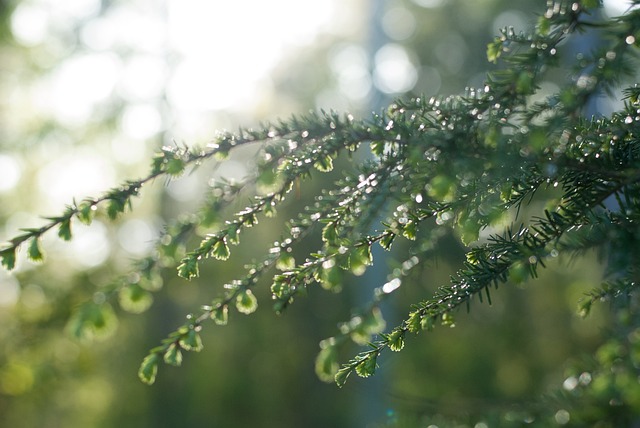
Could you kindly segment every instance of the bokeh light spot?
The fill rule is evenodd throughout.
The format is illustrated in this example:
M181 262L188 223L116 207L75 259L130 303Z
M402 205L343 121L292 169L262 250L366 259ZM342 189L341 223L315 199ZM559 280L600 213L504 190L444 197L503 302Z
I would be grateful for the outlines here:
M605 10L609 16L619 16L628 12L631 10L636 9L640 6L632 6L630 0L605 0L603 2Z
M374 83L378 89L385 93L401 93L406 92L413 88L417 80L417 71L408 54L405 48L398 44L390 43L380 48L375 55Z
M49 28L49 19L45 10L40 6L26 2L19 3L12 15L10 24L12 33L17 42L25 46L35 46L41 44L46 38Z
M44 201L49 202L49 205L57 209L75 198L77 199L98 194L115 184L115 174L109 160L104 158L97 152L87 150L61 156L43 167L38 174L38 185Z
M397 41L406 40L414 34L416 29L416 20L414 16L407 8L401 7L393 7L385 13L382 19L382 26L385 33L388 36L392 39Z
M0 270L0 307L8 307L12 306L16 304L19 298L20 294L20 286L18 280L14 277Z
M354 44L345 44L337 47L329 53L329 63L330 67L337 78L340 91L349 98L353 100L360 100L366 97L369 93L372 87L372 80L369 71L369 63L366 51L361 46Z
M38 0L41 4L51 11L53 16L57 19L65 23L70 19L79 20L87 19L93 16L99 12L101 7L101 0L66 0L62 2L58 0Z
M412 0L414 3L422 7L427 8L434 8L442 6L446 1L447 0Z
M321 28L329 22L333 13L334 2L300 2L296 0L276 0L265 2L241 0L232 2L195 2L191 0L173 0L168 2L169 32L170 45L182 58L168 84L168 98L172 104L183 110L213 110L229 108L245 104L252 98L261 79L278 63L288 46L309 44ZM238 28L251 29L238 31Z
M121 93L127 100L134 101L143 101L154 100L161 96L163 92L167 74L168 74L167 65L160 57L149 55L136 55L129 60L124 66L122 77L119 88Z
M74 230L74 239L70 242L71 246L70 257L83 268L89 268L97 266L105 262L109 256L111 248L108 238L106 226L101 222L95 221L89 226L77 225Z
M162 126L162 119L158 110L153 104L140 104L136 105L129 105L124 110L122 118L121 127L124 134L136 140L143 140L153 136L161 130Z
M118 241L122 248L129 253L138 256L142 256L148 253L153 248L154 240L157 236L157 231L148 223L142 220L134 219L126 222L118 229Z
M167 185L166 190L170 197L177 201L184 202L192 202L197 198L201 196L204 187L200 179L197 175L185 175L176 180L173 180Z
M45 106L56 119L65 124L71 126L83 124L91 117L93 110L97 104L106 100L112 93L119 78L120 61L115 54L107 53L94 53L79 55L67 60L53 73L49 83L48 96L43 96Z
M14 188L20 180L21 174L21 167L18 161L13 156L0 154L0 193L8 192Z

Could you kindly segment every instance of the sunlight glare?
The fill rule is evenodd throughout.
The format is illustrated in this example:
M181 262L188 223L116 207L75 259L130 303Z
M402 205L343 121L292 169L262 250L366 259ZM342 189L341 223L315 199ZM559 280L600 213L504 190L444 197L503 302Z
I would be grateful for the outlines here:
M118 88L123 97L129 101L148 101L156 99L162 95L168 72L167 64L160 56L143 54L134 56L125 63L123 69L122 77Z
M16 186L21 176L21 168L19 162L13 156L0 154L0 193L8 192Z
M74 198L78 199L92 195L96 195L115 184L115 174L109 160L94 151L76 151L72 154L62 155L43 167L38 174L38 184L44 201L48 202L48 206L58 208L68 203Z
M632 9L635 9L639 6L631 6L631 0L604 0L604 4L605 10L609 16L619 16L627 12Z
M101 0L67 0L63 1L55 0L39 0L39 2L49 10L59 20L66 22L70 19L81 20L89 18L93 16L99 12L101 7Z
M413 88L417 81L417 70L404 47L393 43L389 43L380 48L375 55L374 83L378 89L385 93L403 93Z
M42 7L29 3L22 3L17 5L16 10L12 13L10 22L12 34L19 43L25 46L35 46L45 41L49 28L50 23L46 11Z
M75 56L65 61L52 75L47 85L43 90L43 102L46 109L62 123L70 126L79 125L85 122L91 117L93 108L110 97L117 83L121 64L117 56L110 53L94 53Z
M344 44L331 50L329 54L329 64L333 72L337 78L340 91L353 100L362 100L368 95L372 87L371 77L369 71L369 61L366 50L361 46L357 44Z
M260 80L278 63L288 46L309 43L320 29L329 22L333 11L333 2L300 2L296 0L276 0L268 2L256 0L242 0L231 2L196 2L192 0L168 0L169 43L182 59L169 83L169 101L181 110L214 110L234 107L250 101Z
M136 104L127 106L123 112L121 126L122 131L127 136L135 140L144 140L153 136L161 130L162 126L162 119L157 107L153 104Z
M84 268L88 268L98 266L105 262L109 256L111 248L108 237L107 227L101 221L94 221L89 227L78 223L74 230L74 238L70 243L70 252L69 257L73 260L74 264L78 264Z
M447 0L413 0L414 3L422 7L427 8L435 8L439 7L444 4Z
M163 6L161 1L159 5L146 4L140 1L132 1L112 4L104 15L99 18L88 21L86 31L82 34L86 42L101 45L103 49L123 49L130 50L136 53L146 53L161 54L166 52L167 40L166 30L163 20Z

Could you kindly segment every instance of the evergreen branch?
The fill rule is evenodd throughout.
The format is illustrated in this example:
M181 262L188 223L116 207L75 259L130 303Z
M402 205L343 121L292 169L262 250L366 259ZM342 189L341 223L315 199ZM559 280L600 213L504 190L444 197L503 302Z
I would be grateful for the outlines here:
M13 238L9 241L9 245L0 250L0 261L7 270L15 268L16 253L20 246L27 241L31 240L29 255L32 260L41 261L43 256L39 249L38 242L45 233L54 228L58 227L58 236L64 240L72 240L71 222L74 217L86 224L90 224L99 205L107 203L106 211L109 218L113 220L127 208L131 206L131 199L139 194L140 189L147 183L163 175L172 176L179 176L187 166L198 163L213 156L223 153L227 146L249 143L254 140L235 140L229 134L218 139L219 143L213 144L205 150L177 149L165 146L153 159L151 171L146 177L133 181L128 181L121 186L111 190L101 197L84 199L81 203L68 206L62 215L57 217L46 217L50 222L39 228L25 229L26 233Z
M379 340L371 343L370 349L359 354L347 363L336 373L335 380L339 387L343 385L354 370L360 377L368 377L375 372L377 358L386 347L392 349L404 343L406 334L432 329L438 321L447 326L452 326L455 322L451 311L465 304L468 309L472 298L484 292L490 303L490 287L497 288L499 284L507 282L509 278L520 280L526 277L537 277L537 265L545 266L544 259L550 256L559 239L583 221L588 219L589 213L582 210L573 210L573 206L560 206L556 212L545 211L545 218L540 218L529 228L522 226L515 234L510 228L502 235L495 235L489 238L489 243L482 247L477 247L468 252L464 267L451 280L450 285L440 287L434 294L432 298L417 305L404 322ZM599 206L606 196L601 193L591 200L590 207Z
M599 288L594 289L585 296L578 304L578 314L582 317L588 316L594 303L613 300L620 297L629 297L633 292L637 290L638 286L636 282L625 279L621 279L611 282L606 282Z
M252 143L281 140L296 137L302 142L314 141L343 130L350 133L354 130L344 125L353 120L349 116L345 122L338 115L325 113L321 115L310 115L301 118L293 117L290 121L264 125L260 130L241 129L239 134L225 133L220 135L204 149L175 148L166 146L153 158L150 172L146 177L132 181L128 181L98 198L88 198L79 203L67 207L62 215L55 217L48 217L49 222L40 228L24 229L24 233L13 238L0 250L0 264L9 271L15 267L17 249L27 241L31 241L29 255L35 261L42 260L43 256L38 242L45 233L54 228L58 227L58 236L64 240L72 239L71 222L74 217L86 224L90 224L98 206L107 202L106 213L112 221L131 204L131 199L138 194L143 185L161 176L177 177L183 173L188 166L195 165L212 157L225 158L233 148ZM288 168L294 175L297 167Z
M356 310L335 336L322 342L315 368L323 381L332 377L341 387L353 371L364 378L375 373L378 356L386 349L402 350L407 334L432 329L437 323L454 326L454 312L465 305L469 309L474 298L491 300L491 289L510 281L517 282L534 277L550 257L621 245L626 251L612 250L610 265L620 277L589 294L579 308L586 315L594 302L633 294L638 278L638 228L640 200L640 89L625 88L625 108L607 118L582 119L586 104L596 93L611 93L636 72L640 12L634 11L605 25L589 21L588 15L596 0L576 1L547 1L548 8L533 33L517 33L507 26L487 48L488 59L501 65L480 89L470 88L462 96L396 101L388 109L366 121L324 112L261 126L258 131L242 130L236 135L224 134L205 150L166 148L153 159L150 175L137 181L130 181L98 198L75 203L39 229L26 229L0 250L0 263L9 270L15 267L17 250L26 243L29 259L43 260L39 238L54 227L62 239L71 240L71 220L90 223L98 206L106 205L106 213L111 220L124 212L143 185L159 176L176 177L209 157L223 157L240 144L263 142L252 184L269 188L267 195L260 189L248 205L221 226L215 223L222 205L204 206L196 216L163 233L154 254L137 262L136 275L113 284L109 297L129 298L130 309L140 308L161 268L176 263L179 276L189 279L197 276L202 258L228 259L241 231L256 224L260 215L275 215L275 207L289 197L294 186L312 175L312 171L329 172L342 154L367 145L375 159L356 163L355 171L324 189L296 219L285 221L286 232L261 261L247 265L243 276L223 286L224 290L152 349L142 363L138 374L145 383L154 382L160 361L180 366L183 351L200 351L203 347L200 333L207 319L225 326L231 306L244 315L255 311L258 303L254 291L259 281L275 268L271 288L275 312L280 313L313 282L333 291L340 290L343 271L359 275L373 262L372 246L377 243L388 251L397 236L419 241L409 251L436 251L429 239L453 228L466 246L473 243L461 267L449 284L439 287L430 298L412 307L405 321L385 335L379 303L401 284L403 275L423 261L411 256L411 267L393 273L365 307ZM596 27L612 39L605 47L582 55L573 71L572 81L544 101L530 102L549 69L558 67L561 44L570 33ZM546 187L547 193L541 196L557 207L540 217L526 218L518 229L504 228L479 242L479 232L515 211L519 219L520 208ZM109 303L91 302L69 324L81 336L112 316ZM321 224L322 248L297 264L292 251ZM350 339L370 347L339 368L336 348ZM209 232L194 249L179 257L199 225ZM435 218L435 227L420 229ZM239 192L227 196L237 200Z
M153 253L131 263L132 267L129 272L114 280L109 284L100 288L102 305L108 304L116 299L122 309L128 312L139 314L149 309L153 302L153 293L161 289L163 285L161 273L164 268L174 264L198 226L210 224L213 220L211 213L219 211L229 200L242 191L249 182L233 185L225 182L221 182L216 184L211 193L196 215L186 216L166 226L163 232L155 241ZM87 302L73 312L67 324L67 330L74 336L81 339L89 339L96 336L96 321L94 308L94 302Z
M337 120L335 116L329 127L332 131L316 144L322 145L321 149L315 146L316 140L310 140L311 144L303 145L300 151L295 151L284 157L279 166L279 171L283 177L283 181L278 190L270 193L265 196L256 196L254 203L237 213L234 220L228 221L224 228L218 232L207 235L202 241L198 247L188 253L183 259L178 267L178 275L186 279L190 279L198 276L199 270L198 264L201 259L208 257L213 257L219 260L227 260L230 255L229 243L234 244L239 243L239 235L243 228L250 227L258 223L257 215L264 212L268 215L273 215L275 207L284 200L296 181L310 174L311 169L315 168L323 172L329 172L333 167L333 160L342 149L350 149L354 141L337 134ZM305 130L301 132L304 138L308 138L308 131ZM299 147L296 143L294 147Z
M312 224L308 223L292 224L288 226L290 237L275 243L266 257L261 262L246 266L246 276L224 285L226 292L222 297L214 299L210 305L204 305L198 315L191 314L187 316L187 322L171 333L163 340L160 345L150 350L140 366L139 376L142 381L148 384L154 383L160 361L163 360L166 364L178 366L182 364L182 350L199 352L203 347L200 335L204 322L211 319L217 325L223 326L228 323L229 307L234 305L238 312L249 315L259 307L257 299L251 290L265 273L274 267L284 269L290 267L292 260L290 253L293 245L301 240L310 232ZM282 309L276 301L274 308L279 313Z
M410 274L415 267L421 265L422 261L413 255L401 263L402 269L394 269L394 273L387 278L387 282L373 290L373 297L367 304L353 312L349 321L338 324L338 334L320 341L320 351L316 357L315 365L316 373L320 379L326 382L333 382L339 369L338 358L338 350L350 340L359 345L365 345L370 342L373 336L378 334L392 342L390 348L394 351L400 351L404 346L404 337L393 337L383 334L386 324L380 309L381 304L402 286L402 279ZM427 241L431 244L422 254L426 255L435 253L435 243L440 237L434 228Z
M154 383L157 372L157 365L162 360L171 365L180 365L182 361L182 350L191 351L199 351L203 346L199 335L205 321L212 318L217 325L227 325L229 306L234 305L240 313L249 314L256 310L258 302L251 289L266 272L275 266L287 271L275 277L271 288L273 295L275 312L280 313L293 301L294 296L305 289L307 283L319 280L313 273L324 263L342 254L339 249L330 257L306 263L293 269L299 271L301 280L295 284L290 282L286 284L286 290L281 279L287 277L294 262L289 254L293 246L307 235L318 222L311 220L316 216L326 219L335 208L335 203L322 204L324 211L310 210L296 222L289 225L290 237L275 243L265 259L248 267L246 276L223 287L228 290L222 298L215 299L212 304L203 306L199 315L189 315L185 324L170 334L162 341L161 345L152 349L142 363L139 373L140 378L146 383ZM365 238L352 246L354 252L348 257L354 266L358 263L370 263L370 247L373 243L383 240L387 241L387 249L391 242L390 233L384 233L376 237ZM369 181L359 181L360 185L356 186L356 193L367 194ZM377 172L389 172L388 161L382 168L379 164ZM369 171L368 177L372 180L376 172ZM351 194L351 201L356 200L357 194ZM424 214L424 218L434 215L434 213ZM396 226L396 234L401 233Z

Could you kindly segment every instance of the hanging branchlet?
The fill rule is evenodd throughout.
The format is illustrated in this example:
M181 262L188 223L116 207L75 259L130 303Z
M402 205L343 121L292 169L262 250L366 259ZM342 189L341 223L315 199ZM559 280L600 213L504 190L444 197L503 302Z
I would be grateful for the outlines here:
M198 213L193 215L183 216L165 226L164 230L156 239L154 249L151 254L132 262L130 271L109 283L100 287L99 300L111 306L117 302L121 309L125 311L138 314L144 312L150 308L154 299L152 295L163 287L162 271L169 266L173 266L184 255L186 246L199 226L210 226L214 220L214 214L226 207L227 203L238 195L248 183L239 183L233 184L223 181L219 181L213 186ZM93 324L91 320L92 312L85 309L93 304L90 302L74 310L67 328L74 336L81 339L92 336ZM29 247L29 257L33 258L36 251L32 243Z
M214 145L206 150L185 150L180 151L165 147L153 160L151 171L146 177L138 180L125 182L122 186L112 189L101 197L93 199L89 198L67 207L61 216L44 218L50 222L39 228L25 229L26 233L12 239L0 251L0 261L5 268L10 270L15 267L15 255L19 247L25 242L31 240L39 240L46 232L57 227L59 237L64 240L72 240L72 222L74 218L87 225L91 224L96 211L100 205L106 205L106 213L109 219L113 220L126 210L131 208L132 199L138 195L143 185L163 175L177 175L189 165L195 164L216 154L219 150L219 145ZM40 252L40 257L32 258L35 262L44 258ZM246 140L242 143L254 142L252 140ZM180 166L176 166L178 162Z
M397 352L404 348L406 331L398 327L388 334L384 334L386 323L379 305L390 297L401 287L404 277L408 276L415 267L420 265L421 260L415 254L401 264L402 269L397 269L388 277L386 282L373 290L372 298L366 305L353 311L349 320L338 325L338 333L320 342L320 351L317 356L315 365L316 373L321 380L331 382L339 380L336 376L339 371L339 351L347 343L351 341L359 345L365 345L371 342L374 336L379 335L387 341L391 350ZM433 253L432 248L420 254L426 258L427 253ZM437 240L437 236L433 235L432 239Z
M620 280L607 282L603 283L601 287L590 291L578 304L578 314L582 317L588 316L594 303L601 302L610 302L615 299L622 298L628 299L638 288L638 283L624 279Z
M537 219L530 228L522 226L516 232L509 229L502 235L489 236L489 242L468 252L464 268L458 272L449 285L440 287L429 300L422 302L410 313L408 318L388 335L381 335L381 339L370 344L371 350L365 351L342 367L336 374L336 381L339 385L354 371L361 375L362 363L375 355L375 359L386 348L398 350L399 342L403 343L406 332L417 333L423 330L430 330L438 322L445 326L454 326L453 311L465 304L468 310L471 299L476 296L481 300L483 292L491 303L490 289L508 281L520 282L527 278L537 278L537 266L545 267L545 259L558 254L558 249L562 249L561 239L578 225L589 223L594 219L591 210L600 206L605 197L615 193L615 188L604 188L597 192L581 196L580 205L576 207L576 201L569 197L565 199L568 205L559 207L555 212L545 211L545 216Z
M323 113L319 115L313 114L306 116L302 121L298 118L292 118L289 123L281 121L277 124L269 124L259 130L240 130L239 134L225 133L221 134L205 148L195 148L166 146L153 157L149 174L142 179L126 182L122 186L112 189L101 197L93 199L89 198L67 207L61 216L44 218L50 222L41 227L29 229L23 234L12 239L0 248L0 262L8 271L15 267L15 254L22 243L33 239L39 239L51 229L58 228L58 236L64 240L70 240L72 236L71 225L74 217L85 224L90 224L99 206L106 205L106 214L112 220L131 207L132 198L138 196L143 186L161 176L178 177L189 167L197 165L209 159L223 160L233 148L262 141L268 150L273 144L297 135L304 139L309 138L322 138L335 133L338 126L350 123L350 115L343 119L336 113ZM305 127L305 129L296 129L296 125ZM280 158L275 158L273 162L278 162Z
M303 239L313 228L314 223L308 221L303 217L295 221L291 220L287 225L288 237L275 242L268 254L262 261L246 266L246 276L224 285L225 293L220 297L213 299L211 304L203 305L200 312L197 316L189 315L186 323L168 336L160 346L152 349L141 365L139 372L140 378L146 383L154 383L161 355L167 364L173 364L175 355L181 355L179 338L186 332L195 331L199 333L203 327L203 323L210 319L217 325L222 326L228 324L229 314L229 308L233 307L240 313L248 315L254 312L258 306L258 301L252 291L259 279L274 267L281 270L289 269L295 266L295 261L290 254L292 247ZM280 314L292 300L292 297L288 299L275 299L274 310ZM149 370L149 365L154 365L153 370ZM271 289L275 294L278 290ZM180 356L179 361L183 361Z
M344 215L346 206L365 201L359 198L372 192L372 186L380 184L376 179L376 171L388 172L389 168L382 168L378 165L372 165L367 171L351 177L353 184L346 185L349 181L340 182L341 192L320 200L299 219L288 227L291 237L275 244L268 258L248 269L248 276L225 286L228 290L224 297L217 299L210 305L203 306L203 313L193 318L180 329L201 329L203 321L210 318L217 324L222 325L227 323L229 306L233 304L240 313L252 313L257 306L257 301L251 290L258 278L269 268L275 265L286 272L275 276L272 286L275 311L280 313L293 301L293 297L305 289L308 284L319 280L317 272L335 257L339 257L345 260L343 267L349 266L358 271L372 262L370 246L383 238L388 240L388 232L376 237L366 237L352 245L353 250L344 256L346 247L335 250L331 256L309 261L297 267L288 254L292 246L306 235L318 223L313 219L336 216L336 205L341 207L339 211ZM213 258L228 257L226 242L222 240L231 236L237 237L237 231L244 226L248 217L254 225L255 213L274 199L274 195L285 196L289 186L285 181L279 193L258 197L256 204L236 214L236 220L227 223L222 232L206 237L200 247L183 258L179 268L179 273L197 273L198 267L195 251L202 251L201 255L211 252ZM175 352L175 347L170 347L173 341L167 340L163 347L152 350L151 354L162 352ZM420 216L415 220L420 221L434 214L430 212ZM151 358L144 360L157 362L161 360ZM179 328L168 340L179 333ZM141 369L143 373L146 362ZM396 225L396 233L400 233ZM354 193L349 186L353 186Z
M258 215L264 213L268 216L278 204L285 199L286 195L291 189L295 180L309 173L310 165L315 166L314 160L325 155L316 150L312 150L311 153L305 153L301 155L296 152L290 157L285 157L280 167L283 177L283 182L278 190L265 196L256 196L256 200L253 204L238 212L233 220L228 222L223 229L206 237L202 241L198 247L187 254L178 267L178 275L186 279L190 279L198 276L198 264L201 259L211 257L220 260L227 260L230 255L229 244L238 244L240 232L244 229L254 226L258 221Z

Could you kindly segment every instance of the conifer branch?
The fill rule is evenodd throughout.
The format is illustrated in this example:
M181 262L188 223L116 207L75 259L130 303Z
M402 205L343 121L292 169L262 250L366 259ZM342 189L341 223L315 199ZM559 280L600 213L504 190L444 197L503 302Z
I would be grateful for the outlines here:
M121 297L121 307L135 312L147 306L161 269L172 267L185 280L197 277L205 257L224 261L232 257L230 246L263 216L275 216L280 204L291 198L293 188L316 174L332 171L349 153L366 152L366 161L350 158L352 170L318 193L311 204L283 222L284 232L260 261L249 264L242 275L222 287L220 294L191 315L144 358L138 374L144 383L154 383L160 362L181 366L184 352L202 350L201 332L208 319L217 325L227 325L231 308L242 314L252 314L259 304L254 289L265 276L272 275L270 290L275 313L281 313L313 283L333 292L340 292L345 274L361 275L373 262L372 249L374 243L389 251L397 238L408 240L408 255L398 255L404 266L374 291L373 299L339 326L338 334L321 342L315 370L323 381L332 378L341 387L353 372L365 378L373 374L382 351L404 349L406 335L432 329L437 325L455 326L454 313L464 306L468 311L475 300L491 302L491 292L501 285L534 278L552 257L581 254L592 249L615 254L610 264L617 273L581 302L580 313L586 315L594 302L632 295L638 282L640 201L640 88L624 88L625 107L608 117L583 118L587 101L598 93L613 93L637 70L640 22L638 10L604 24L590 21L593 0L551 2L532 33L506 28L487 47L487 58L498 65L481 88L468 88L462 96L403 99L365 121L332 112L306 115L263 125L257 131L241 129L238 134L224 133L205 149L165 148L153 158L150 174L136 181L129 181L97 198L74 203L39 229L26 229L0 249L0 263L8 270L15 268L17 249L26 244L29 259L43 260L40 237L57 227L60 239L71 240L71 220L89 224L102 205L111 221L125 211L142 186L159 177L177 178L189 168L212 158L222 158L238 146L259 142L255 175L237 186L218 185L214 190L222 196L211 197L192 217L169 224L157 242L155 253L134 263L134 273L114 282L106 298ZM466 259L448 284L440 286L430 297L412 306L407 318L386 334L380 303L396 290L410 270L424 262L414 254L438 253L434 243L447 232L466 246ZM544 101L531 102L550 69L557 68L564 41L576 31L596 26L611 39L606 46L577 61L572 80ZM97 335L96 325L113 316L109 302L90 302L73 317L68 327L79 336ZM369 347L339 368L338 347L350 340ZM293 254L313 232L323 241L317 250L297 262ZM251 188L249 204L222 223L220 215ZM522 208L538 198L548 203L538 218ZM618 241L629 249L626 254L609 250ZM186 249L196 234L201 240L194 248Z

